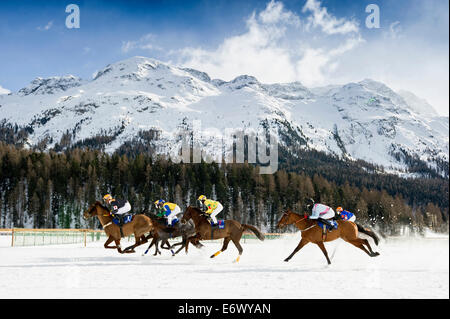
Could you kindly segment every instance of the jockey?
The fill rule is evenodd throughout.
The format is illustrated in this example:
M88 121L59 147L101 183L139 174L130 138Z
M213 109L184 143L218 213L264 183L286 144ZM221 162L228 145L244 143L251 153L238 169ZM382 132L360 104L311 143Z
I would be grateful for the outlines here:
M124 217L127 213L131 211L131 207L130 203L126 200L114 199L110 194L106 194L103 198L103 199L111 208L111 212L112 216L118 218L119 222L119 226L122 226L124 222Z
M309 199L308 198L306 208L307 206L307 210L311 209L313 213L309 217L309 219L315 219L322 222L322 223L327 225L332 228L336 227L330 222L330 219L334 218L335 214L334 210L330 207L322 204L319 204L315 203L313 199ZM322 237L324 241L326 237L326 226L324 226L323 228Z
M181 210L179 206L176 204L168 202L165 202L165 201L161 199L154 202L155 205L158 210L157 216L162 217L164 217L163 216L167 218L167 223L169 227L172 227L172 223L174 219L175 219L177 214L179 214Z
M346 210L342 210L344 209L342 207L338 207L337 206L336 211L337 216L344 220L351 221L351 222L355 222L356 218L356 216L352 213Z
M217 201L214 201L210 199L207 199L205 195L201 195L198 197L198 201L205 206L206 206L207 210L204 213L209 214L211 219L212 219L212 223L210 224L214 225L218 223L216 217L223 209L223 207L221 203Z

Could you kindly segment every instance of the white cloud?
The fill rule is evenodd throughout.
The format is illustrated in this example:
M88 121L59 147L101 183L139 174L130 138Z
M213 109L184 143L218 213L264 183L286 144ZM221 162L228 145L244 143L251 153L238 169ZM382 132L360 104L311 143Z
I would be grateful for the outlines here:
M397 39L401 37L402 37L402 28L400 24L400 21L394 21L396 22L392 22L389 26L389 30L384 32L384 38Z
M153 44L155 40L156 36L150 33L143 36L137 40L135 41L126 41L122 42L122 47L121 49L123 53L127 53L133 50L146 50L150 51L155 50L162 50L162 48L154 44Z
M53 21L49 21L44 27L39 26L38 25L37 30L42 31L48 31L53 25Z
M171 48L162 52L174 63L206 72L213 78L218 78L229 81L239 75L246 74L254 76L263 83L277 83L299 81L309 87L360 81L367 78L383 82L395 90L404 89L414 92L417 96L425 98L442 114L448 115L448 84L448 44L444 53L441 48L430 43L423 28L430 28L430 17L442 12L437 9L428 13L426 17L413 23L406 21L385 21L383 27L376 32L372 31L370 39L365 40L362 35L364 29L359 29L359 22L345 17L336 17L318 0L307 0L297 13L287 10L281 1L270 0L263 11L253 13L247 17L245 30L239 34L225 38L215 47L208 49L201 47L187 47L178 50ZM121 50L125 53L138 49L151 50L163 50L156 43L155 35L148 34L135 41L123 42ZM431 29L431 35L437 30Z
M327 8L321 6L321 2L317 0L308 0L303 8L302 12L310 12L313 14L308 17L308 27L320 27L322 31L328 34L338 34L357 33L359 30L358 23L352 20L348 20L344 18L338 19L327 12Z
M338 19L330 14L316 1L307 1L304 11L313 13L304 22L299 15L284 8L283 3L271 0L267 5L265 9L258 13L254 12L246 21L246 31L239 35L226 38L216 49L210 50L189 47L178 51L172 51L172 55L177 56L179 64L205 71L213 77L230 80L239 75L246 74L253 75L259 80L266 83L300 81L307 85L316 85L325 84L325 80L329 77L329 73L336 69L340 56L357 45L362 41L356 25L353 21ZM329 41L329 34L336 34L334 41ZM321 26L318 31L311 27L315 25Z

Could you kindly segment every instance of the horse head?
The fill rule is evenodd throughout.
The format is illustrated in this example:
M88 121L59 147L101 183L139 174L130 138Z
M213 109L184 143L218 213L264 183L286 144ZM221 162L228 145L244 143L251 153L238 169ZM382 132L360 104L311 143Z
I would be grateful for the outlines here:
M106 210L109 214L109 210L104 206L103 206L101 202L97 201L89 207L83 214L83 218L86 220L94 216L96 216L101 214Z
M196 223L199 221L199 217L203 217L204 214L203 214L202 210L196 207L190 206L188 206L182 218L180 223L185 224L188 220L193 219L194 223ZM204 218L205 218L206 221L206 215Z
M180 221L183 225L187 223L187 221L191 219L192 217L192 207L190 206L188 206L185 211Z
M277 225L277 228L282 228L288 225L290 225L296 223L305 219L307 219L307 218L306 214L303 218L299 219L298 218L300 215L297 214L288 209L282 216L280 220Z

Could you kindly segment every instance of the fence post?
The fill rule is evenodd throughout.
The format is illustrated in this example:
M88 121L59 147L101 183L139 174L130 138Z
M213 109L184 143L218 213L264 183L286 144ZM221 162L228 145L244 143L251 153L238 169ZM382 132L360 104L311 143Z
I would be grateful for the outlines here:
M11 247L15 246L14 245L14 228L12 228L12 238Z

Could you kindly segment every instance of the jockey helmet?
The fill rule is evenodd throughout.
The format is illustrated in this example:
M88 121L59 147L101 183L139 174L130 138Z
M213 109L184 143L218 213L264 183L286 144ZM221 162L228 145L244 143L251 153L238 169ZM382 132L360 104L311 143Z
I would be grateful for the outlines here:
M312 198L308 198L307 200L306 198L306 202L305 204L306 210L310 211L310 209L311 211L313 207L315 203L315 202Z
M106 202L109 202L113 200L112 196L109 194L107 194L103 196L103 200Z
M336 211L339 212L343 211L343 208L339 206L339 207L336 208Z
M198 201L202 202L203 201L207 199L205 195L201 195L198 197Z
M156 207L162 206L165 202L164 200L160 199L154 202L154 203Z

